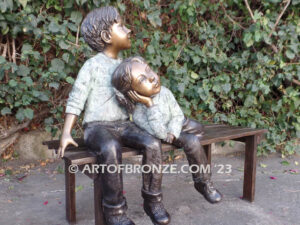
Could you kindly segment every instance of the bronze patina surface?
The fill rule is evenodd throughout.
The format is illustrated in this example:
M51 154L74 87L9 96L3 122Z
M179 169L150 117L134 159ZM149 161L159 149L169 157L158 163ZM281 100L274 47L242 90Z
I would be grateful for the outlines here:
M113 75L112 82L117 89L119 102L125 106L129 111L133 112L133 121L137 126L151 134L157 138L174 145L179 148L183 148L185 152L191 168L194 166L192 173L195 189L199 192L211 203L217 203L221 201L222 197L221 193L212 186L210 169L207 173L196 169L201 166L206 167L208 162L205 151L200 142L203 133L203 126L197 121L191 119L185 118L183 113L171 91L165 87L160 85L160 81L159 77L148 65L142 57L132 57L123 61L116 69ZM134 106L131 106L135 103L138 103Z
M138 127L128 119L129 117L124 107L117 102L111 80L111 76L116 67L121 61L118 57L119 52L131 47L130 36L130 31L124 24L117 10L113 7L104 7L91 11L85 18L81 26L81 32L85 40L93 50L97 51L98 54L85 62L78 74L77 78L70 93L67 104L65 121L58 151L58 157L64 157L64 153L66 148L69 144L78 146L71 136L71 131L77 118L83 110L85 110L84 121L84 141L89 150L96 154L96 163L101 164L119 166L122 162L122 147L125 146L138 149L143 153L143 164L160 166L162 164L161 153L161 141ZM134 225L133 221L127 217L126 213L127 207L126 199L123 195L123 187L122 172L118 171L114 172L108 171L106 166L105 171L96 178L94 182L95 186L95 193L101 192L96 188L102 188L103 195L96 194L99 199L95 199L95 205L97 210L103 210L105 221L107 225ZM142 194L144 198L145 210L155 224L169 224L170 218L162 203L162 193L161 188L162 172L151 172L143 173L143 181ZM102 212L95 212L95 215L101 215Z

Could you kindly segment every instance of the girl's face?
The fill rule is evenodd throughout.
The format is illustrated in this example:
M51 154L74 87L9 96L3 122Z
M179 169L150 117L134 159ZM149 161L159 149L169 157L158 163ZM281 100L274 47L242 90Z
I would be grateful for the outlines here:
M150 97L160 92L160 87L161 89L160 83L160 79L158 75L153 71L151 69L148 65L149 64L138 63L140 62L135 62L132 64L131 73L132 82L131 84L131 88L139 94L143 96Z

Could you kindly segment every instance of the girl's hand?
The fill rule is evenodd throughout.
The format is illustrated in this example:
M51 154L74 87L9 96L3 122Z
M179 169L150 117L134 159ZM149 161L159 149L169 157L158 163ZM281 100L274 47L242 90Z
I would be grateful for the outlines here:
M148 108L152 106L153 104L152 98L148 97L147 97L140 95L135 91L130 90L130 91L127 92L128 96L135 102L138 102L143 104L147 106Z
M175 138L175 136L173 134L169 133L168 133L166 138L163 140L166 142L172 144Z

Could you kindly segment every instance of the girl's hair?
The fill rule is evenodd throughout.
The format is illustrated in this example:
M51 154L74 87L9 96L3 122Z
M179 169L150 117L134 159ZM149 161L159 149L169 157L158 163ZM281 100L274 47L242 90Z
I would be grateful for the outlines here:
M132 113L135 107L134 103L130 98L127 93L128 93L128 91L132 90L131 86L132 80L131 72L133 63L136 62L144 64L146 63L144 59L142 57L136 56L135 57L131 57L124 60L121 63L115 70L112 76L112 85L115 87L116 91L116 97L120 104L124 106L128 112L128 113Z
M81 25L81 35L82 33L84 39L87 43L94 51L101 52L104 50L107 44L102 40L101 36L101 32L105 30L109 32L110 33L112 25L120 20L120 16L119 13L116 8L115 8L111 6L107 6L105 7L97 8L88 13L86 17L84 19Z

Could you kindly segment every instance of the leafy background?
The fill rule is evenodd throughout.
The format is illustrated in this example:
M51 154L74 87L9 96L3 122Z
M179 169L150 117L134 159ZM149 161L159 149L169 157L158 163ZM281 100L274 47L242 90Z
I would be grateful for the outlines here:
M265 140L259 146L259 155L278 150L285 154L293 154L297 149L295 144L300 135L299 90L300 84L299 43L300 25L299 12L300 0L265 0L261 1L231 0L224 1L210 0L199 1L195 0L163 0L159 1L149 0L116 1L98 0L0 0L0 44L0 123L2 131L13 130L43 128L55 135L62 129L65 106L68 94L78 71L86 59L95 54L84 42L79 32L81 21L88 12L94 8L109 5L116 6L134 35L132 49L122 53L124 57L137 54L145 57L151 66L161 75L163 84L172 90L186 115L207 123L221 123L258 128L265 128L269 130ZM77 124L74 135L80 130L80 124Z

